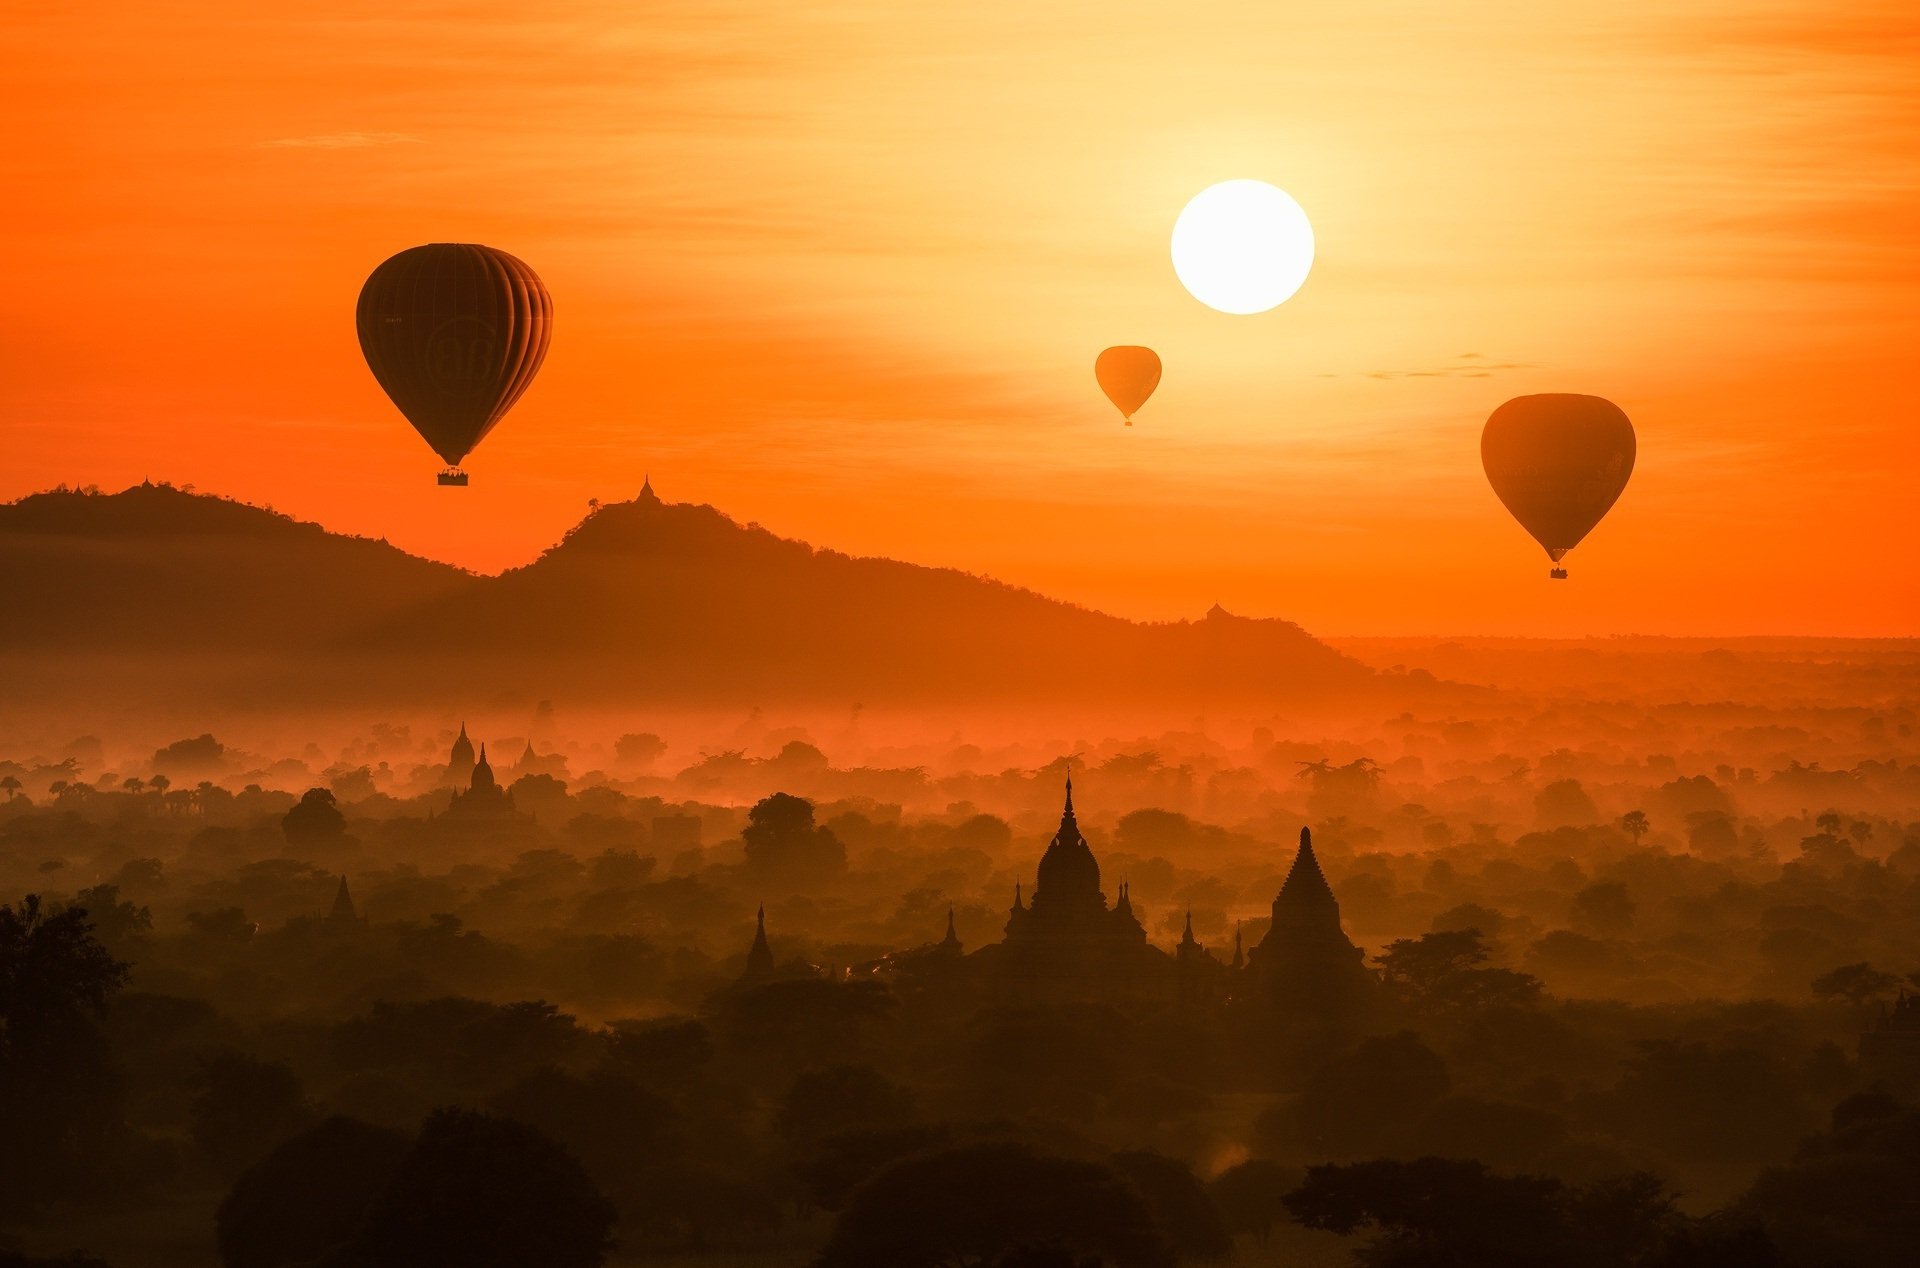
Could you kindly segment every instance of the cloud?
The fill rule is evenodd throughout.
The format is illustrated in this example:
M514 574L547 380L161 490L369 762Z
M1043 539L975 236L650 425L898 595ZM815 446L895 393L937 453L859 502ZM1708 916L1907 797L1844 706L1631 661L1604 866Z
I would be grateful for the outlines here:
M366 148L400 144L421 144L421 137L402 133L354 131L277 139L260 142L260 148L292 148L332 150Z
M1480 378L1491 377L1500 372L1542 368L1538 363L1516 362L1496 362L1479 353L1466 353L1454 358L1458 364L1419 369L1379 370L1361 372L1360 376L1378 380L1414 378Z

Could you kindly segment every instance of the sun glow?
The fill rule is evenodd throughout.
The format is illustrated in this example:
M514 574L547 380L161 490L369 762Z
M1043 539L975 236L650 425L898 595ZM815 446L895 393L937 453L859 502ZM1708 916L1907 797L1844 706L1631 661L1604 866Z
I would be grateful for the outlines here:
M1303 208L1283 190L1259 180L1239 179L1215 184L1197 194L1183 209L1173 228L1171 250L1174 270L1187 291L1206 306L1228 314L1246 315L1269 311L1294 295L1305 281L1314 259L1314 233Z

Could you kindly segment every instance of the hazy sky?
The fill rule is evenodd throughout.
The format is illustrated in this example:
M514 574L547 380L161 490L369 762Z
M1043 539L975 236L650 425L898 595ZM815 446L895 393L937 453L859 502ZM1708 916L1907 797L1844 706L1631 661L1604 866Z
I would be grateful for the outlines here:
M650 470L657 489L825 546L966 568L1137 617L1195 616L1209 606L1296 619L1317 632L1920 633L1915 517L1920 326L1920 23L1908 4L1376 2L1115 4L846 2L180 3L11 4L1 21L7 61L9 286L0 295L0 499L48 486L171 478L489 571L528 559L599 499L630 497ZM469 461L470 489L436 488L437 459L394 412L362 364L352 324L358 286L386 254L428 240L486 241L527 259L555 297L556 334L541 378ZM1566 585L1485 488L1476 448L1484 417L1506 397L1537 391L1598 392L1625 407L1640 433L1640 466L1615 512L1572 557ZM1282 185L1314 220L1320 259L1298 297L1256 318L1213 314L1181 291L1166 255L1173 217L1202 186L1245 175ZM1110 343L1149 343L1167 363L1159 394L1126 430L1092 384L1093 355Z

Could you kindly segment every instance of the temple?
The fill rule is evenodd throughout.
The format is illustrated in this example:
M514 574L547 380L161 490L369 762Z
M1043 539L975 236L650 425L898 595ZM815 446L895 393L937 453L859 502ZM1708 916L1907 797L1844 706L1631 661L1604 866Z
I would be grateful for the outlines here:
M447 771L447 782L457 788L468 783L471 778L475 764L475 751L463 721L458 735L452 746Z
M1011 1001L1168 1001L1184 1008L1227 1008L1239 1015L1260 1035L1325 1035L1360 1018L1375 996L1375 979L1342 927L1339 906L1314 853L1310 832L1302 830L1297 854L1272 906L1272 923L1255 947L1246 948L1236 925L1230 960L1200 943L1188 912L1180 940L1170 953L1150 944L1125 882L1118 885L1111 905L1102 887L1099 863L1077 822L1069 779L1059 825L1040 859L1031 895L1017 881L1002 940L967 954L949 908L944 937L828 975L880 980L908 993L978 991ZM740 985L764 982L775 976L762 910Z
M1861 1037L1858 1048L1859 1064L1862 1078L1908 1098L1920 1093L1920 996L1903 990L1891 1005L1883 1004L1879 1015Z
M1310 829L1303 828L1294 862L1272 905L1271 923L1263 939L1247 953L1247 968L1258 990L1283 1011L1328 1023L1352 1018L1368 1001L1375 983L1364 962L1364 953L1348 939L1341 925L1339 906L1313 851Z
M1094 994L1138 985L1136 978L1164 971L1165 954L1149 946L1144 928L1136 917L1125 884L1119 885L1112 907L1102 889L1099 865L1077 823L1069 778L1060 824L1039 863L1032 897L1024 901L1018 885L1001 944L977 952L1006 976L1009 989L1055 993L1062 989Z
M775 964L767 937L765 921L765 909L763 904L758 910L755 936L748 953L744 970L740 980L741 985L758 985L772 980L775 975Z
M502 819L516 816L512 794L500 786L495 776L483 743L471 773L466 791L455 791L445 815L451 819Z

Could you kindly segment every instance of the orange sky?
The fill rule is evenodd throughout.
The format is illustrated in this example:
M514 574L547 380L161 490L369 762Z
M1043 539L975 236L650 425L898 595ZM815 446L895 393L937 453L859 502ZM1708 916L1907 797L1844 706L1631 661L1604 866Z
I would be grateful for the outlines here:
M826 546L967 568L1131 616L1195 616L1213 602L1327 632L1920 634L1920 571L1914 564L1920 321L1920 21L1909 4L1591 3L902 4L895 0L476 3L27 3L5 15L9 284L0 296L0 499L49 486L171 478L485 570L529 559L598 498L630 497L649 470L658 489ZM352 318L359 283L386 254L428 240L479 240L517 253L543 274L557 306L553 348L535 386L470 460L468 490L436 488L437 460L392 410L360 360ZM1484 416L1505 398L1534 391L1598 392L1622 404L1639 429L1640 464L1621 503L1550 585L1544 558L1486 490L1476 450ZM1300 295L1261 317L1213 314L1181 291L1166 256L1173 217L1198 188L1245 175L1283 185L1314 219L1320 259ZM1113 343L1150 343L1167 362L1163 386L1129 431L1092 385L1093 354Z

